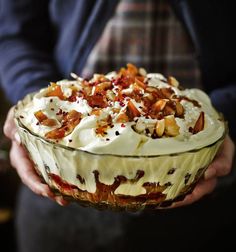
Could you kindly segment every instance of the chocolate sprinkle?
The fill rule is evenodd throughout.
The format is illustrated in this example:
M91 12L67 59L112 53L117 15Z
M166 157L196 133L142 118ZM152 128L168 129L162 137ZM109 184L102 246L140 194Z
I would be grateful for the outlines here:
M115 134L116 136L120 135L119 131L116 131Z
M167 174L170 175L174 173L176 169L175 168L171 168L168 172Z
M186 186L186 184L187 184L191 176L191 174L187 173L185 176L184 182Z

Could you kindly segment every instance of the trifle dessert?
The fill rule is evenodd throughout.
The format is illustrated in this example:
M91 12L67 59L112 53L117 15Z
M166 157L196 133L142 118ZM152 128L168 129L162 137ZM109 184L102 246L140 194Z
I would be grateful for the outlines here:
M202 91L198 89L184 89L174 77L166 78L158 73L147 73L145 69L137 67L127 63L127 67L107 74L95 74L89 81L72 73L73 80L61 80L48 86L35 93L27 95L23 100L18 102L15 111L15 117L21 139L35 165L36 170L47 184L58 193L86 205L105 208L137 210L148 208L164 207L182 198L193 189L195 185L215 156L225 136L226 130L225 123L222 117L213 107L208 96Z

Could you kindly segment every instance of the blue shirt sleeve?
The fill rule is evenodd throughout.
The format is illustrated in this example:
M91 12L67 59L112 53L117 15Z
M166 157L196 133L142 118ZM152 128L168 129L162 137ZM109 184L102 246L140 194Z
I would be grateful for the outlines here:
M0 81L2 86L10 101L14 103L30 92L35 91L44 86L48 85L49 81L59 80L60 76L53 59L53 30L48 17L48 1L44 0L37 1L29 0L21 0L17 1L13 0L0 0Z

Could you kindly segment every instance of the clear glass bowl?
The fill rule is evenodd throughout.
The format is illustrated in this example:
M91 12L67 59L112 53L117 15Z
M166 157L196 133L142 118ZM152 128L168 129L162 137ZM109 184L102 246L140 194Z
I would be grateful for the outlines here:
M15 108L15 120L22 143L28 152L30 157L35 165L35 169L45 182L49 185L52 190L68 199L74 200L85 206L91 206L102 209L124 210L135 211L145 209L155 209L171 205L174 202L183 199L185 195L191 192L207 168L214 158L225 137L226 131L219 140L212 144L202 148L180 153L172 153L168 155L146 156L127 156L107 154L96 154L64 146L47 140L32 132L23 125L19 116L21 110L32 98L32 94L27 96L21 101L20 100Z

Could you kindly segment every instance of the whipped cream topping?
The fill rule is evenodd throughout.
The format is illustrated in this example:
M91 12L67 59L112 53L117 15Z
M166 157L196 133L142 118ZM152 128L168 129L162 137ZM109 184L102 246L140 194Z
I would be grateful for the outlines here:
M225 126L218 113L213 107L209 98L204 92L198 89L186 89L180 88L178 82L172 77L166 78L158 73L147 73L142 69L138 71L134 66L130 65L127 70L125 69L105 75L94 75L93 79L87 81L73 74L74 80L61 80L41 90L33 96L32 101L25 106L20 113L20 120L31 131L48 140L63 145L99 154L109 154L137 156L146 155L159 155L183 152L200 148L214 143L224 134Z

